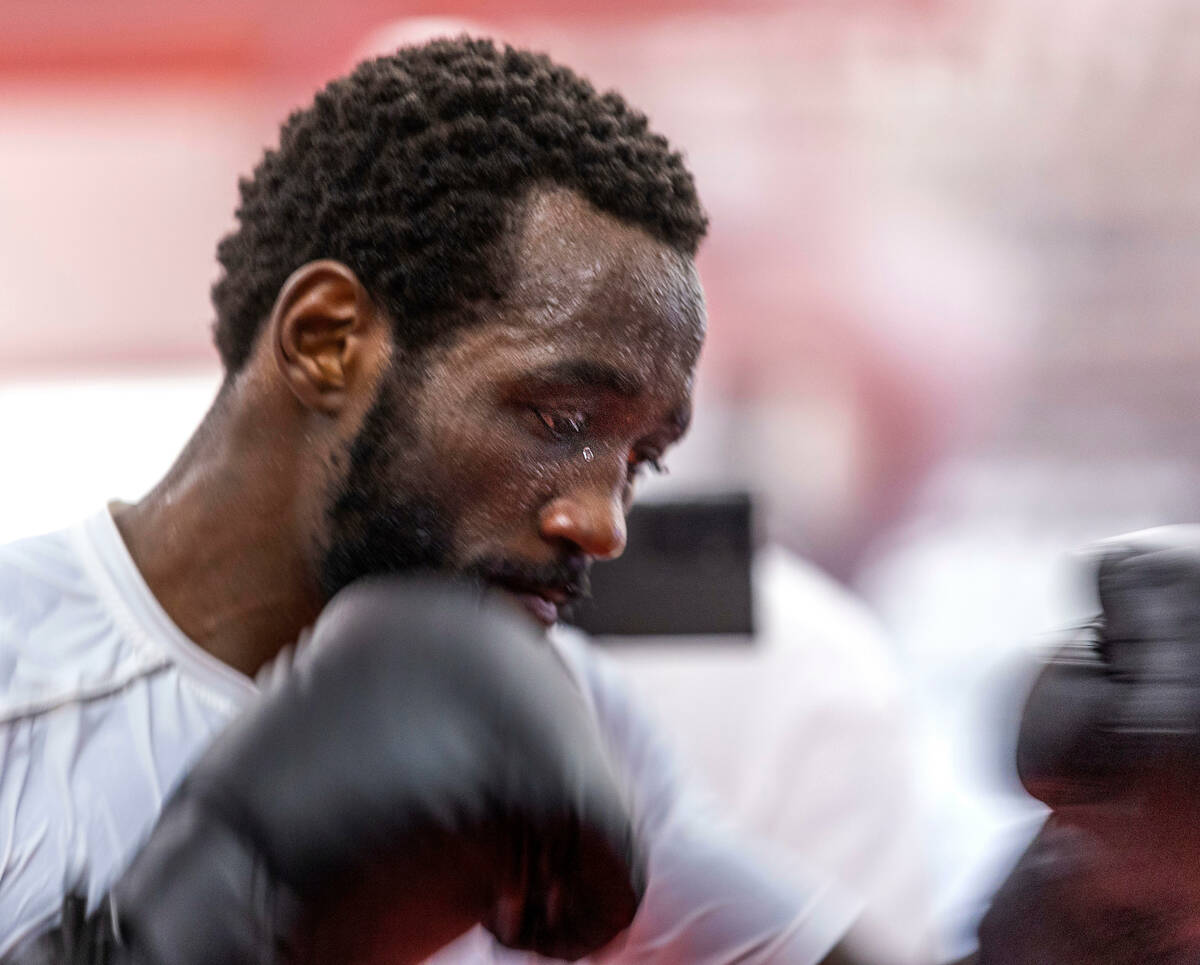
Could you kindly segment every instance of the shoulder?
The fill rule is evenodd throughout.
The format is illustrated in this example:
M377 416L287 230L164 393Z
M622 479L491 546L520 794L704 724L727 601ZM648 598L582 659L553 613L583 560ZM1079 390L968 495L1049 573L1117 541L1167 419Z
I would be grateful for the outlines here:
M64 595L69 594L82 582L82 566L72 536L72 530L64 530L23 539L0 547L0 619L4 626L36 624L48 617L59 605Z
M55 922L64 894L82 889L93 906L153 823L157 811L191 761L232 715L237 704L208 677L184 675L168 648L153 643L154 626L139 624L131 591L104 570L113 564L114 547L105 543L105 529L112 521L101 516L68 529L0 547L0 923L0 955L23 935Z
M63 664L78 641L78 626L93 607L94 596L73 528L25 539L0 547L0 693L8 693L30 674L39 675Z
M155 656L135 649L97 574L88 535L89 520L72 527L0 546L0 723L47 709L63 702L112 690L125 680L154 670Z

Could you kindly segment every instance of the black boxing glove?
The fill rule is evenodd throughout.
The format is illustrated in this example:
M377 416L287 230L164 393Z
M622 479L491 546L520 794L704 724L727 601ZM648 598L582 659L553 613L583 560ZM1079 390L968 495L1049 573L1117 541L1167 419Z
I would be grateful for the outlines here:
M11 962L98 962L137 965L246 965L250 963L404 963L418 961L481 921L506 945L572 960L601 948L630 923L645 887L626 807L589 710L556 654L519 616L444 586L379 579L354 585L337 596L319 619L307 654L283 685L230 727L192 770L165 808L150 838L94 917L74 927L74 948L61 930Z
M1167 527L1109 540L1100 545L1096 578L1102 617L1089 630L1049 660L1030 693L1022 720L1017 752L1019 774L1028 791L1052 807L1054 813L994 899L980 930L980 965L1171 965L1200 962L1200 527Z
M1175 526L1144 531L1106 541L1099 546L1096 581L1102 616L1091 628L1049 660L1032 690L1023 713L1017 752L1018 773L1029 792L1054 808L1095 799L1115 789L1125 790L1129 778L1179 764L1200 764L1200 526Z

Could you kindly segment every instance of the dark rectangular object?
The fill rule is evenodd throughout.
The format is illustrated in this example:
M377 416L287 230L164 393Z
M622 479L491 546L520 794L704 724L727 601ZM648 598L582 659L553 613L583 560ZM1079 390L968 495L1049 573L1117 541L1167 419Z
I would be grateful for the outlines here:
M596 564L592 571L592 599L580 603L569 621L596 636L753 635L751 564L754 547L750 498L745 493L695 499L654 502L635 506L628 518L627 550L618 560Z

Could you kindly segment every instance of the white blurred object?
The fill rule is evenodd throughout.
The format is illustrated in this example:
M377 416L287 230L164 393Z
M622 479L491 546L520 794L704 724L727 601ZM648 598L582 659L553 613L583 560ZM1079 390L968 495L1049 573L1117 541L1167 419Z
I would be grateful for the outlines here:
M935 942L925 861L924 825L917 810L910 742L910 716L893 655L869 612L828 577L779 547L763 551L755 563L756 620L759 630L752 643L644 640L611 648L637 698L674 748L687 777L709 796L738 829L783 865L794 862L820 870L866 902L867 909L848 941L866 960L885 965L928 965Z

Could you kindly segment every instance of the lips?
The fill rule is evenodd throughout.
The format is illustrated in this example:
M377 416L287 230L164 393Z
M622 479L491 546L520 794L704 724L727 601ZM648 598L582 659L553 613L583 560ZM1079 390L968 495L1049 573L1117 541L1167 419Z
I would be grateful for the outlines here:
M509 595L537 621L547 627L553 626L560 619L560 610L573 600L572 594L560 587L539 586L505 580L496 580L492 583Z
M539 622L547 627L553 626L559 619L559 604L543 596L536 593L507 590L520 605L524 608Z
M588 562L584 557L579 557L538 564L532 564L510 559L490 559L475 565L472 570L481 583L503 591L538 623L547 628L553 626L563 615L562 611L574 602L589 595Z

